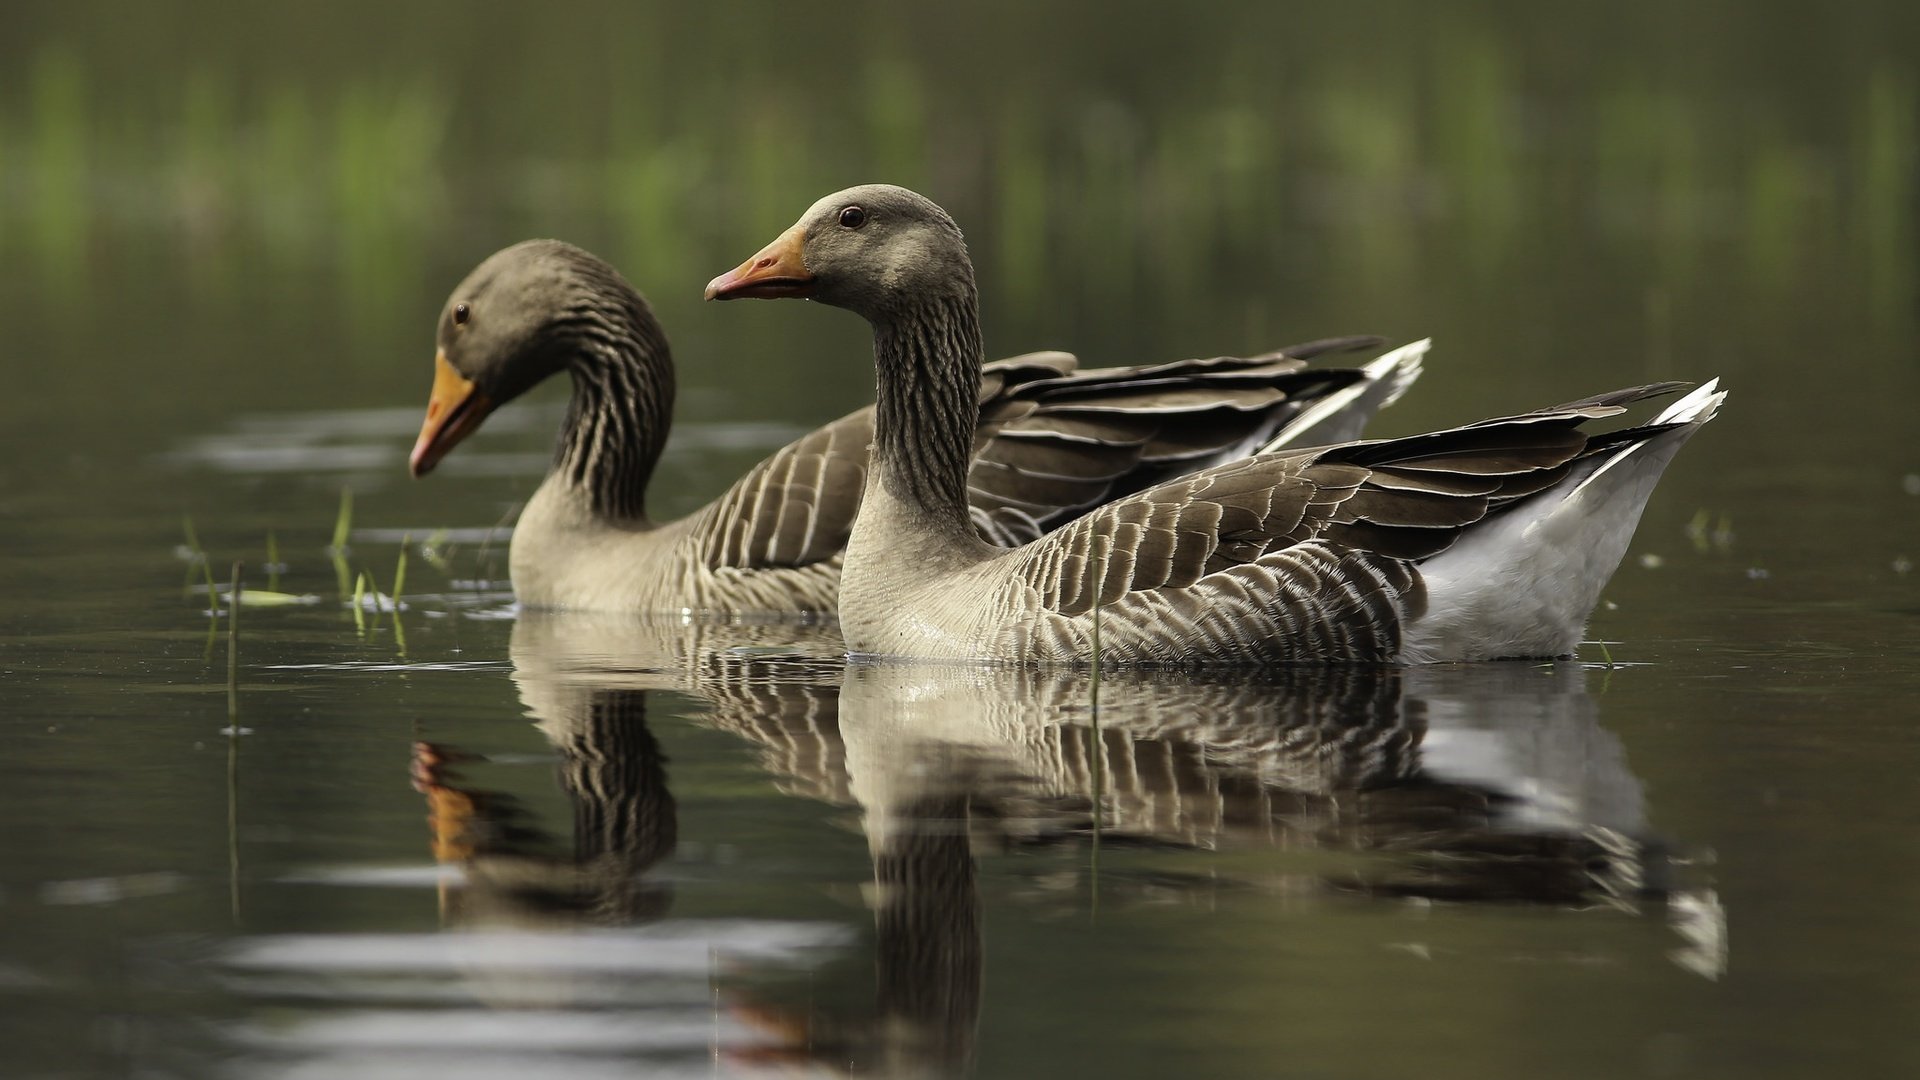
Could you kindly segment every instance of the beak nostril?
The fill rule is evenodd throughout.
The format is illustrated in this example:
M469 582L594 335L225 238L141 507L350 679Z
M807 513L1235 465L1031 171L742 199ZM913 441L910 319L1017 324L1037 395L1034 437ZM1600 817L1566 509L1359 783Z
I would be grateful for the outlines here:
M756 269L764 269L772 265L775 260L771 257L766 257L759 260L756 264Z

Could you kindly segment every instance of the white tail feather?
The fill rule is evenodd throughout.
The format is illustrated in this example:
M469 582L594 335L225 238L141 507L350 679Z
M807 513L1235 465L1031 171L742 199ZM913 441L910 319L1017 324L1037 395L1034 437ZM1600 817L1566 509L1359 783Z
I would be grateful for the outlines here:
M1714 416L1725 395L1713 379L1662 412L1654 423L1683 425L1624 446L1462 536L1454 546L1420 565L1428 593L1428 611L1409 626L1401 658L1408 662L1497 659L1503 657L1568 655L1577 647L1589 615L1622 559L1654 486L1682 444Z

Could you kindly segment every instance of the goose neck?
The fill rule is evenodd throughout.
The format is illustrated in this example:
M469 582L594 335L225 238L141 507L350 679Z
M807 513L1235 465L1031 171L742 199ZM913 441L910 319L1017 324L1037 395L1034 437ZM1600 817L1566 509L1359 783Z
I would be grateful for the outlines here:
M970 290L946 297L931 298L875 326L876 392L874 475L892 497L921 511L934 521L971 533L967 505L967 479L979 409L978 398L981 361L981 337L975 296Z
M574 389L556 453L555 470L588 503L596 517L627 522L646 520L645 491L668 435L675 387L670 352L664 334L638 297L626 302L606 302L577 306L561 326L571 340L568 367Z

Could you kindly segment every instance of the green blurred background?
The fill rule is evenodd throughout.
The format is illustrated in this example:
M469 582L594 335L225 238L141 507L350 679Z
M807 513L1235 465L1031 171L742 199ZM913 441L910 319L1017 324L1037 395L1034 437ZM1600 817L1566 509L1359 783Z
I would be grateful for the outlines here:
M468 265L528 235L560 235L607 255L656 302L697 384L701 365L754 363L739 354L804 330L858 342L857 327L780 312L699 310L699 286L781 229L818 195L853 182L886 179L929 191L968 227L984 280L990 339L998 352L1051 345L1122 357L1244 349L1326 332L1437 333L1446 357L1502 353L1502 379L1542 382L1563 356L1604 352L1621 364L1733 371L1747 337L1838 337L1906 354L1914 317L1916 6L1867 0L1825 6L1704 1L1687 3L1161 4L455 4L9 4L0 55L0 241L10 364L29 378L72 378L25 361L50 349L163 375L167 384L226 398L210 381L319 390L348 372L369 400L386 400L400 369L420 387L435 307ZM824 373L761 360L754 374L806 398ZM134 319L160 355L132 358L117 344ZM853 362L823 393L854 395L867 376Z

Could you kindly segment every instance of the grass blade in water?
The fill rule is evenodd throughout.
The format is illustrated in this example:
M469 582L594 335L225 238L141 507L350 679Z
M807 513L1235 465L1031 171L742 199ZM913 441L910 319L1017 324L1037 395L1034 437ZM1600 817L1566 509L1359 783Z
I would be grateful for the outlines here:
M335 553L345 552L351 528L353 497L351 487L342 487L341 500L330 547Z

